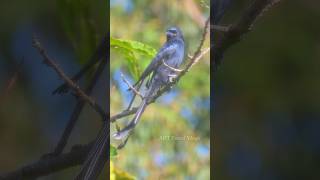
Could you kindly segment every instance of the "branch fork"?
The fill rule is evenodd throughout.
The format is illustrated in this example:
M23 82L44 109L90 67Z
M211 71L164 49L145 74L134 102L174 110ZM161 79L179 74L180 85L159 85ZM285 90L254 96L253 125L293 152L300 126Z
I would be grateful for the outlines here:
M130 89L137 95L141 97L143 100L144 97L141 93L130 84L128 80L127 81L122 73L121 72L121 77L122 79L126 84L129 88Z

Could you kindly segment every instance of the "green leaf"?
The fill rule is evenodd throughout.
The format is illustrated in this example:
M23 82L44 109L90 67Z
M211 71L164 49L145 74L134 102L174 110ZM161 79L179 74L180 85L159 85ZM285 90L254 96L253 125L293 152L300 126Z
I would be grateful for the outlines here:
M110 157L113 157L117 155L117 150L114 146L110 145Z
M120 39L118 39L111 37L110 40L110 46L113 47L117 47L127 49L133 52L141 53L142 54L152 58L153 57L155 56L156 52L156 50L150 46L140 42L136 41Z
M122 39L118 39L111 37L110 40L110 47L115 50L117 51L125 57L127 64L128 67L130 72L136 80L140 76L141 72L141 69L145 68L140 66L147 64L142 61L138 61L144 58L141 57L149 58L147 59L152 59L156 54L156 50L150 46L136 41Z
M58 0L57 2L59 18L60 18L63 32L71 43L75 53L77 57L77 61L82 64L88 61L88 60L92 55L94 53L98 43L100 42L105 33L104 28L105 18L102 14L96 15L96 8L101 4L97 3L93 3L89 1L83 0Z

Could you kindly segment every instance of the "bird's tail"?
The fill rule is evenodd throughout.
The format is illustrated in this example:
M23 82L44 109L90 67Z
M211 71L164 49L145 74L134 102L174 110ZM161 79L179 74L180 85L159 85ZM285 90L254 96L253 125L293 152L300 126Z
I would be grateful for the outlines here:
M118 139L118 140L122 139L127 136L136 125L139 121L141 116L145 109L147 104L147 98L145 98L141 103L134 117L126 127L114 134L113 135L114 139Z
M152 83L151 81L151 86L146 95L142 101L134 117L129 123L126 127L114 134L113 133L113 138L119 140L124 139L125 136L126 138L129 134L137 124L139 122L140 118L146 107L148 103L148 102L153 95L155 90L159 87L160 87L160 84L158 82L154 81Z
M74 179L77 180L96 180L101 172L109 156L108 152L109 138L109 132L107 122L105 121L102 128L99 133L93 146L89 152L80 172L76 178Z

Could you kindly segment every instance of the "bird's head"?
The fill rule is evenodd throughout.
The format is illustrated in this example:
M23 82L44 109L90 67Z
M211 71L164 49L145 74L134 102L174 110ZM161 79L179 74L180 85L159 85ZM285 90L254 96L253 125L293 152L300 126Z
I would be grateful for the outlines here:
M168 41L172 39L179 38L181 38L183 41L183 35L181 30L177 27L172 27L168 28L166 32L167 40Z

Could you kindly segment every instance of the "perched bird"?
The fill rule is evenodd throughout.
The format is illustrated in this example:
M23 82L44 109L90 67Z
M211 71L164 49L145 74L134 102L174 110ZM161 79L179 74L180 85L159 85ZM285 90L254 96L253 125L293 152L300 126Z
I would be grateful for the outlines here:
M140 84L141 85L148 76L152 74L152 77L148 83L149 84L149 88L132 121L123 129L113 136L120 139L130 132L135 126L138 122L145 108L148 101L154 94L159 88L166 84L170 81L172 77L176 76L176 72L171 69L163 64L163 60L169 67L178 68L181 64L184 58L184 41L182 33L180 29L176 27L172 27L167 30L167 41L159 51L156 56L146 69L142 74L136 84L136 85ZM106 120L86 158L84 163L79 174L75 179L78 180L93 180L97 179L109 155L108 151L109 139L108 121Z
M177 69L182 63L184 59L185 47L183 35L181 30L177 27L172 27L166 30L166 38L167 36L166 42L158 52L154 59L151 62L142 74L134 86L138 86L140 87L143 82L148 76L152 75L146 86L148 89L144 96L142 101L134 117L127 126L113 135L114 139L122 139L127 136L136 125L138 123L141 116L145 109L148 102L155 94L159 89L170 82L178 73L169 67L172 67Z

